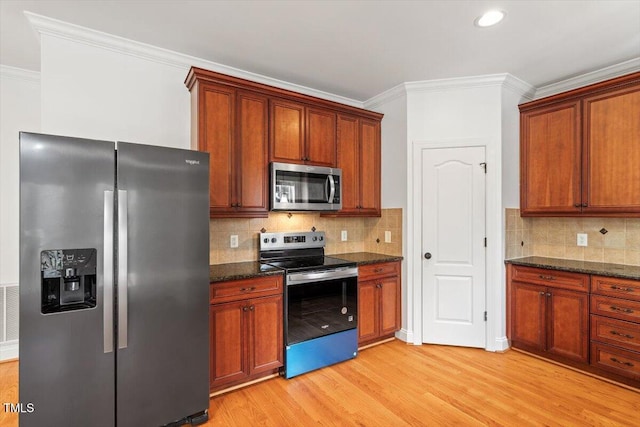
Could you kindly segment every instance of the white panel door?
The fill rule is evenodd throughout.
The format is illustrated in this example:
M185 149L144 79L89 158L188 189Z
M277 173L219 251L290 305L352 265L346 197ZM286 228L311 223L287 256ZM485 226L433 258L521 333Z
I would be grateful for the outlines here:
M422 171L422 248L423 342L484 348L486 343L486 332L484 316L485 306L485 151L484 147L422 149L421 165Z

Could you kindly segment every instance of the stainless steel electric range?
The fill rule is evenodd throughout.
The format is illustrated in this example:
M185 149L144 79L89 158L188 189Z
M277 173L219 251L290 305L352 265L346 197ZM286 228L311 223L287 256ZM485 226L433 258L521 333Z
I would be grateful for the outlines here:
M325 232L260 233L260 262L285 270L284 311L284 331L285 357L283 375L288 378L336 363L356 357L357 353L357 281L358 271L356 263L323 255L326 239Z

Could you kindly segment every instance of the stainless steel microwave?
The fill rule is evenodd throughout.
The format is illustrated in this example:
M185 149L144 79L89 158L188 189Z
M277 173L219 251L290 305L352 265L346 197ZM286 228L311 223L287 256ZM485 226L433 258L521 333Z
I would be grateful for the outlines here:
M272 162L270 166L271 206L271 211L336 211L342 209L341 194L342 169Z

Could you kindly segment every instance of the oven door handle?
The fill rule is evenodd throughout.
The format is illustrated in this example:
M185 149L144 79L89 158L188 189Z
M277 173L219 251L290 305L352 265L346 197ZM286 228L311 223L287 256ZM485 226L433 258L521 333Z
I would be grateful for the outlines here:
M304 272L287 274L287 286L321 281L332 280L347 278L357 278L358 274L358 267L349 267L347 268L335 269L326 271Z

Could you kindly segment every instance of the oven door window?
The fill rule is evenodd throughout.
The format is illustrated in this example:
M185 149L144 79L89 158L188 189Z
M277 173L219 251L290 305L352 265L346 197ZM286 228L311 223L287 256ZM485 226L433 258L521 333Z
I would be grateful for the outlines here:
M287 302L286 307L287 330L286 337L288 345L355 328L357 327L357 277L310 283L287 286L286 295Z

